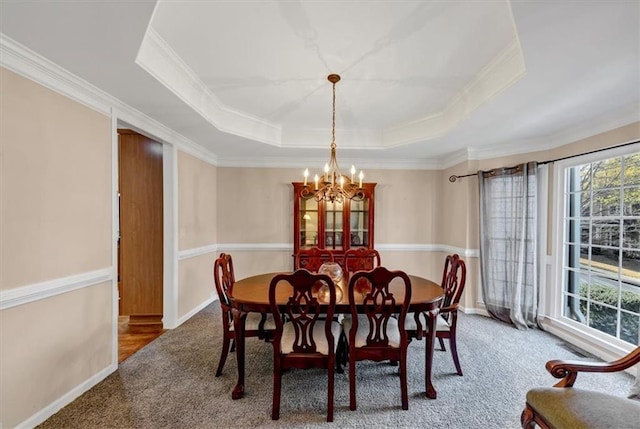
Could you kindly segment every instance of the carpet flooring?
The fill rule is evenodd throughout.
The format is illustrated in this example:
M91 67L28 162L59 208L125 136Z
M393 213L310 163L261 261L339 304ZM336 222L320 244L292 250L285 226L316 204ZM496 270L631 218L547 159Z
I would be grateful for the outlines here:
M436 350L432 378L439 397L433 401L424 396L424 341L413 341L409 347L409 411L401 410L398 369L385 363L357 362L357 411L349 411L348 372L336 374L334 423L326 423L326 372L319 370L295 370L284 374L280 421L270 419L272 395L272 346L255 338L247 340L245 398L232 401L231 393L236 381L235 353L230 353L222 377L214 377L221 344L220 310L216 301L176 329L168 331L122 363L117 371L40 425L41 429L56 428L150 428L332 428L407 428L428 427L451 428L518 428L526 391L534 386L551 386L556 381L544 369L545 362L551 359L592 360L579 355L558 338L539 330L520 331L510 326L482 316L460 314L458 329L458 347L464 376L457 376L449 351ZM635 379L626 373L610 374L580 374L576 386L626 396Z

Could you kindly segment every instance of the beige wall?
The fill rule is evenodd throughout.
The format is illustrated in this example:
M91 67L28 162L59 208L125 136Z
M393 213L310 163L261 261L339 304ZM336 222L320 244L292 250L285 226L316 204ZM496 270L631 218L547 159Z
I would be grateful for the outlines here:
M367 172L367 176L377 184L375 192L375 244L436 244L439 219L439 201L441 197L441 178L438 171L420 170L372 170Z
M112 282L106 282L34 302L0 311L1 338L0 355L0 414L4 427L12 428L104 370L111 364L112 337Z
M216 222L217 214L217 168L213 165L178 150L178 170L177 174L178 186L178 245L179 251L183 251L215 245L217 240ZM212 269L215 253L210 252L180 260L178 266L178 319L184 316L211 298L215 290L212 280Z
M218 199L217 220L218 242L222 244L227 243L291 243L293 232L293 199L292 182L303 180L299 169L247 168L238 168L220 167L218 171Z
M217 191L217 168L211 164L178 150L178 250L185 250L215 244L217 239L216 227Z
M7 290L91 271L108 269L112 265L111 192L111 119L0 67L0 69L0 290ZM0 415L4 427L14 427L110 365L112 356L112 282L98 284L20 305L0 311Z
M11 72L0 68L0 95L1 116L0 139L1 149L0 190L2 209L0 224L0 290L104 268L111 265L111 124L110 119Z
M195 309L199 308L203 303L215 296L215 286L213 280L213 262L217 254L211 253L204 254L184 259L179 262L178 291L178 317L179 319L190 313Z

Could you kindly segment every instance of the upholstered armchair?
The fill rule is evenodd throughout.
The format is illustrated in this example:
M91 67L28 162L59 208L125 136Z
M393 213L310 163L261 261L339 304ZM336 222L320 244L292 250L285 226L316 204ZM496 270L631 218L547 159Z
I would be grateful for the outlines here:
M522 428L529 429L534 428L536 424L543 429L552 428L563 429L634 428L640 427L640 402L622 397L573 387L579 372L615 372L625 370L640 362L640 346L623 358L612 362L590 362L554 360L547 362L546 368L554 377L562 379L552 387L531 389L527 392L525 408L521 417Z

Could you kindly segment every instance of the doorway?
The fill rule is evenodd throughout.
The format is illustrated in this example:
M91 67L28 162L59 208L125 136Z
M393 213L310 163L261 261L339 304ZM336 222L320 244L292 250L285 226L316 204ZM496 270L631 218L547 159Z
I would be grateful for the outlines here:
M141 348L163 332L163 153L162 144L132 130L126 129L118 129L118 153L119 225L118 248L118 304L119 316L118 333L119 361Z

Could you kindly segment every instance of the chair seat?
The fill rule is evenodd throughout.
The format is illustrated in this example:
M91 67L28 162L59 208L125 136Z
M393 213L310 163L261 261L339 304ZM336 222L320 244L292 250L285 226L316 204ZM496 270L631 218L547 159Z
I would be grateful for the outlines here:
M295 339L295 331L292 322L288 322L283 325L283 330L281 340L281 353L286 354L293 353L293 346ZM324 323L315 323L313 331L313 338L316 344L316 351L323 355L328 355L328 344L325 332L325 327ZM334 353L337 349L342 328L339 322L333 321L330 328L334 338Z
M363 348L367 343L366 339L370 331L369 322L366 315L358 315L358 327L356 333L355 348ZM389 346L395 348L400 348L400 334L397 319L390 317L387 326L387 333L389 340ZM348 339L349 337L349 332L352 325L352 321L351 317L346 317L343 321L343 329Z
M262 319L262 313L252 312L247 314L245 322L245 330L258 330L260 327L260 323ZM268 313L265 320L263 328L265 330L275 330L276 326L272 314ZM234 329L234 325L231 321L229 328L232 332Z
M541 416L545 418L555 429L588 429L628 428L631 421L636 423L632 427L640 427L640 402L603 393L573 388L550 388L532 388L526 395L527 403Z
M436 322L436 331L450 331L450 324L442 315L438 315ZM406 317L405 324L405 330L412 331L417 330L417 325L415 319L415 313L408 313ZM424 331L427 331L427 322L426 317L424 313L419 313L419 319L421 324Z

